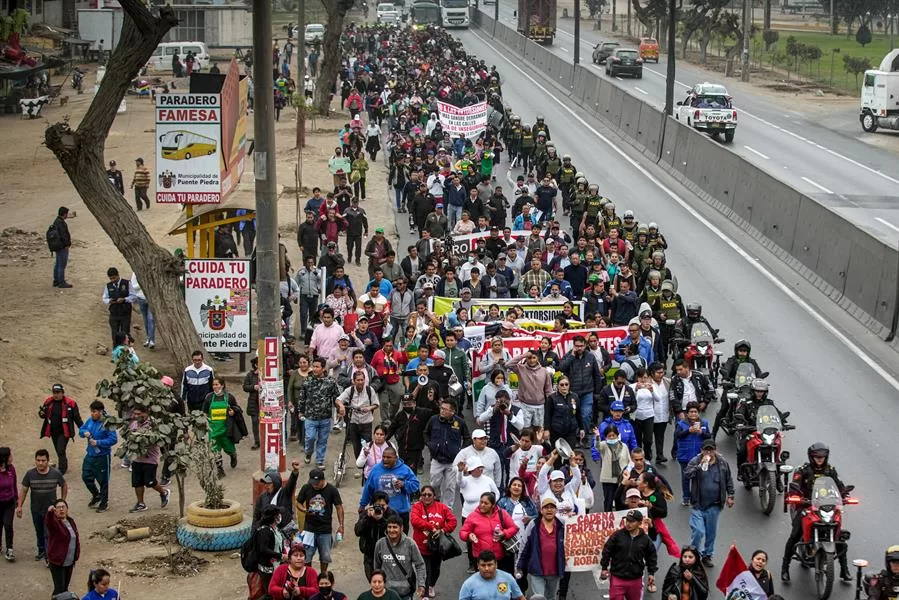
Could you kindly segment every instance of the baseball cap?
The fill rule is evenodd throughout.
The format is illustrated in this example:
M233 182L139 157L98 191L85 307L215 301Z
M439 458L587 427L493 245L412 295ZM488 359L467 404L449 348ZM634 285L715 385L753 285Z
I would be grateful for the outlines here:
M274 478L271 474L265 473L260 480L261 482L266 484L273 483L274 483Z
M324 481L325 477L324 471L321 469L312 469L309 474L309 481L317 482Z
M64 392L64 387L60 384L55 384L51 387L52 392Z
M642 496L641 492L638 489L634 488L630 488L626 493L625 498L636 497L641 498Z
M565 478L564 473L560 470L554 470L550 475L550 481L552 481Z
M470 472L478 468L481 468L485 466L481 460L481 459L475 456L465 460L466 470Z
M642 522L644 518L643 513L638 510L634 509L627 512L625 516L625 520L631 521Z
M375 229L375 233L379 233L383 234L385 230L384 229L383 227L378 227Z
M330 248L335 248L337 247L337 243L332 241L327 243L327 247Z
M485 430L481 429L475 429L471 434L471 438L473 439L486 438L487 436Z
M541 507L549 505L557 506L557 503L555 498L551 496L547 496L542 499L541 503Z
M621 401L617 401L617 400L611 403L610 410L613 411L623 411L625 410L624 403Z
M471 293L471 289L467 287L464 287L460 292L460 294L469 293L469 294Z
M437 350L432 354L432 358L436 360L437 359L444 359L446 358L445 353L441 350Z
M435 206L435 208L444 208L444 204L442 203L437 203Z
M425 289L425 288L432 289L434 288L434 284L431 282L427 282L423 284L422 288Z
M714 440L710 438L705 440L704 440L702 444L702 448L703 450L710 449L716 449L717 447L715 440Z

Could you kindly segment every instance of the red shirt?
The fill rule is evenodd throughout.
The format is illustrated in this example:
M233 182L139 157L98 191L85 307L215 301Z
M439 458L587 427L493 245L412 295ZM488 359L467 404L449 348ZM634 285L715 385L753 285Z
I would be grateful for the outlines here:
M555 527L559 526L558 522L555 523L553 532L548 532L545 525L541 517L538 527L538 535L540 554L540 560L543 576L558 576L556 539L555 534Z
M387 356L383 349L375 353L371 364L379 376L383 378L386 384L394 384L398 383L403 372L400 365L405 365L408 361L408 355L395 349L390 357Z
M422 502L417 502L411 506L410 521L413 531L412 537L422 554L430 555L427 545L427 533L440 527L446 534L451 534L457 526L457 519L451 510L444 504L435 500L427 509Z

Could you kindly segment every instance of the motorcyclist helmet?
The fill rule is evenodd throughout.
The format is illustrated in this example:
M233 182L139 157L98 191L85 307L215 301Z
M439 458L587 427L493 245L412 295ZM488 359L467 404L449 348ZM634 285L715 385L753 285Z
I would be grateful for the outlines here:
M747 354L751 353L751 343L745 339L741 339L736 342L734 346L734 354L736 355L741 348L745 349L747 352Z
M829 447L825 444L821 442L817 442L808 447L807 453L808 459L810 464L815 465L814 458L824 458L824 464L827 464L829 457Z
M539 114L536 116L536 120L538 123L542 123L544 120L544 116Z
M565 162L571 161L572 158L570 154L564 154L562 158Z
M899 562L899 545L894 545L889 547L888 547L885 553L885 566L889 574L890 571L890 562Z
M657 223L653 222L650 222L648 225L649 229L651 230L656 229L654 230L658 230L658 227Z
M702 315L702 307L700 303L696 302L691 302L686 305L686 309L687 317L692 320L698 320Z
M758 378L752 380L750 387L753 392L760 391L767 393L769 389L769 384L765 380Z

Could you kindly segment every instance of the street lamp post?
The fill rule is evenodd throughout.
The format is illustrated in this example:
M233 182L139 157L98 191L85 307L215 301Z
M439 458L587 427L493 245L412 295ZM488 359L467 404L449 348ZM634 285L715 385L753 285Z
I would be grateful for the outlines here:
M750 13L751 9L751 0L743 0L743 43L742 60L741 81L746 82L750 81L750 62L749 43L752 25Z
M577 65L580 61L580 22L581 0L574 0L574 64Z
M675 38L676 34L676 0L668 0L668 7L667 65L666 78L665 114L673 116L674 96L674 90L676 74L676 42Z

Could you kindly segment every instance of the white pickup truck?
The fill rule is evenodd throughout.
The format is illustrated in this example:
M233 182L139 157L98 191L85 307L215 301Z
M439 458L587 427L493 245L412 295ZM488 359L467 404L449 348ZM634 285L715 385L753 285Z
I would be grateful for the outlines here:
M706 133L715 138L723 133L725 142L732 142L734 137L739 113L732 107L732 99L723 85L705 82L693 86L687 93L686 100L677 102L675 110L675 118L698 130Z

